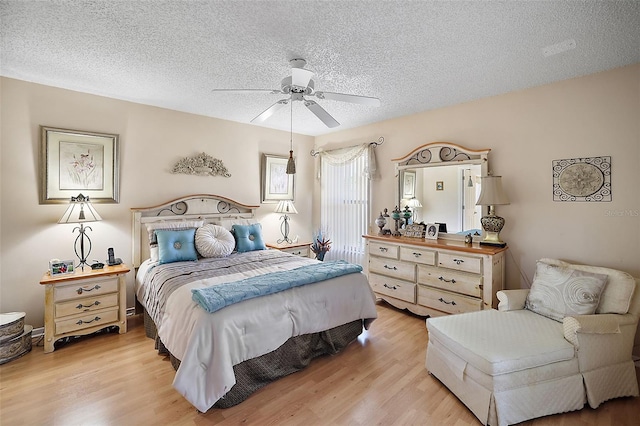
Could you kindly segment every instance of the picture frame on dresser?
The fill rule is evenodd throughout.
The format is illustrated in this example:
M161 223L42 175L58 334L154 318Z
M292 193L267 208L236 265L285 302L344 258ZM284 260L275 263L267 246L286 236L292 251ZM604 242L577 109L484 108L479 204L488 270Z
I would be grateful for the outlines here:
M113 134L74 130L45 126L40 126L41 134L40 174L41 178L40 204L67 204L72 196L76 196L80 193L91 198L92 203L119 203L119 135Z
M263 203L276 203L280 201L287 200L294 201L295 185L295 174L287 174L286 169L288 157L268 154L262 154L261 190L262 200Z
M425 238L427 239L436 240L438 239L439 227L437 224L433 223L429 223L426 225L426 229Z

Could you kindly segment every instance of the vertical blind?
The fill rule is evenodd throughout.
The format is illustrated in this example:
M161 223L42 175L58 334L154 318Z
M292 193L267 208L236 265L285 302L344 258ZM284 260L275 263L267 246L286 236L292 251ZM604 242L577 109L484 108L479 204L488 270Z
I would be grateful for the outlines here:
M364 261L365 245L362 235L367 234L369 219L369 180L367 175L369 168L369 156L366 149L355 159L339 164L333 164L328 161L321 161L321 219L322 227L332 242L331 249L324 259L331 260L343 260L361 265Z

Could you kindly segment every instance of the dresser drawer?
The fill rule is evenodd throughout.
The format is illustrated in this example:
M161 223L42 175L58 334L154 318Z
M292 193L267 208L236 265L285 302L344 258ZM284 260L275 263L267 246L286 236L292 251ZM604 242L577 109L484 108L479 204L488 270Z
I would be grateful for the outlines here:
M61 334L71 332L114 322L118 320L118 306L103 310L92 312L63 319L59 319L55 321L55 334Z
M430 265L435 265L435 251L419 249L417 248L400 246L400 260Z
M418 291L417 304L429 307L448 313L454 314L481 310L482 303L480 299L467 296L442 290L430 288L422 285L418 285Z
M441 268L418 265L418 283L450 291L464 294L475 297L481 297L482 285L482 277L479 275L452 270L445 268Z
M54 301L58 301L83 298L103 294L110 293L118 291L118 278L116 276L103 279L105 280L78 281L72 284L63 286L59 285L55 287Z
M58 318L70 315L99 310L109 307L118 305L118 293L111 293L109 294L96 296L64 302L56 303L55 306L55 317Z
M398 254L399 252L399 246L391 244L379 243L380 242L370 241L369 244L369 255L374 256L395 259L399 258Z
M416 285L412 283L376 274L369 274L369 282L374 292L386 295L398 299L411 303L416 303Z
M482 258L467 256L456 254L442 253L441 251L438 255L438 266L472 273L481 274L481 270Z
M414 263L406 263L395 260L374 257L370 257L369 264L369 269L371 272L375 272L395 278L415 282L416 274L415 269L416 267Z

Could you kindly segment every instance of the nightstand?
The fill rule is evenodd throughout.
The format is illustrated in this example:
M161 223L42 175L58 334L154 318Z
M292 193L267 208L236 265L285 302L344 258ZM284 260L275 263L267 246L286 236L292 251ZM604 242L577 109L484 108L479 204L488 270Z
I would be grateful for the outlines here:
M77 269L74 273L52 276L48 273L41 279L40 284L45 285L45 330L44 353L54 352L54 343L64 337L90 334L109 326L118 326L120 335L127 332L126 316L126 285L125 276L130 270L128 266L122 264L115 266L106 266L102 269L94 270L89 268Z
M295 255L306 257L310 257L310 242L306 242L302 243L291 243L289 244L285 243L281 244L271 243L267 243L266 246L271 249L275 249Z

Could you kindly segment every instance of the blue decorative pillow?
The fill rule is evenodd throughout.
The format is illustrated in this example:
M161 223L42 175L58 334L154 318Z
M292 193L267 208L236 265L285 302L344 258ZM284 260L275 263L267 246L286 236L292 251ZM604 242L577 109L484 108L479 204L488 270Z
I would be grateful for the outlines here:
M183 261L193 261L197 260L197 254L195 246L195 229L185 229L183 230L159 230L155 231L157 236L158 249L159 264Z
M266 248L262 235L262 231L260 223L249 225L233 225L232 229L236 240L236 250L239 252L247 252L257 250L265 250Z

